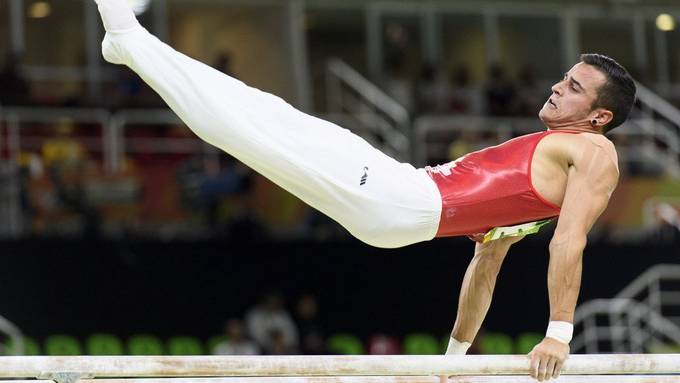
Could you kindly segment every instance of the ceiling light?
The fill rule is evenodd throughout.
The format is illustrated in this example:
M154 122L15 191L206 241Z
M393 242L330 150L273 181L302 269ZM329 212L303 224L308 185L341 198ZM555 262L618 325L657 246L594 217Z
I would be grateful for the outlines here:
M28 16L32 18L44 18L49 16L51 12L51 6L48 2L44 1L39 1L32 3L28 10Z
M675 29L675 21L673 17L671 15L667 14L661 14L657 16L656 21L656 25L659 30L664 31L671 31Z

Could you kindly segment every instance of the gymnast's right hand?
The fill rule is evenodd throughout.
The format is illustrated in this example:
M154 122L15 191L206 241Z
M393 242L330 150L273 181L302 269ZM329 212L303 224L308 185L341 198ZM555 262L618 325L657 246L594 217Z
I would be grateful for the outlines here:
M570 348L568 344L559 341L555 339L546 337L543 341L534 347L532 351L527 355L531 358L530 367L530 373L531 377L539 381L548 380L551 378L558 378L565 361L568 357L570 352Z

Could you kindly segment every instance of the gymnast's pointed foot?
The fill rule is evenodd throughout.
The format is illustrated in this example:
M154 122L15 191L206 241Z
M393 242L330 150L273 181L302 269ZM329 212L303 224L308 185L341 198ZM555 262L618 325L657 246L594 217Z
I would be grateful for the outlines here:
M113 47L110 40L116 35L128 33L140 27L133 11L133 6L135 2L140 0L95 0L103 22L106 31L106 35L102 44L102 53L106 61L116 64L124 64L124 60L116 51Z

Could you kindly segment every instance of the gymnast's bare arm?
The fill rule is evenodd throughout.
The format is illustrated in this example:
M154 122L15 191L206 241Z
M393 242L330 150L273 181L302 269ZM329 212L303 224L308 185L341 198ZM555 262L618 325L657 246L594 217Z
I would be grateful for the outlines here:
M606 207L610 197L618 181L618 168L605 148L587 139L582 139L567 147L568 173L566 191L556 229L549 246L550 258L548 273L548 283L550 306L550 321L561 321L573 323L574 314L580 287L582 266L582 256L587 240L587 234ZM569 354L569 344L547 337L529 353L531 360L530 375L540 381L558 376L564 362Z
M451 336L458 341L472 343L478 332L490 306L497 277L504 259L511 246L523 238L522 236L502 238L485 243L476 243L474 256L469 264L462 283L460 294L456 319Z

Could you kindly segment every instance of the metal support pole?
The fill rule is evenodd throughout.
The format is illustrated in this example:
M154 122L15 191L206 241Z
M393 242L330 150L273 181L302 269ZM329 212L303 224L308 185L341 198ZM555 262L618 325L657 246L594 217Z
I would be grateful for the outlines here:
M440 58L440 51L441 43L439 29L439 24L436 9L433 7L429 7L421 14L420 23L421 21L422 39L422 44L424 48L424 55L427 61L428 62L434 64L438 63Z
M25 50L24 21L24 0L10 0L9 7L9 18L8 23L10 27L11 45L11 51L15 54L22 54Z
M657 57L657 83L658 85L656 90L663 96L667 95L670 88L669 84L670 80L669 61L667 38L667 33L655 28L655 33L654 38Z
M562 31L561 36L563 52L563 68L565 72L573 65L578 56L580 49L579 38L579 29L577 16L573 10L568 10L562 14Z
M382 71L383 55L384 57L382 42L382 24L379 9L373 5L368 5L366 9L366 30L367 42L366 46L367 50L366 54L369 73L373 80L379 78Z
M483 17L487 62L489 67L493 64L498 63L500 56L498 17L497 13L493 10L488 8L484 12Z
M306 40L305 21L305 0L291 0L287 2L286 14L287 36L288 41L292 75L294 86L296 102L298 108L304 111L310 111L313 107L310 94L311 90Z
M648 52L645 25L645 19L643 15L637 14L632 18L633 34L633 44L636 69L643 76L648 76L649 67Z
M100 43L99 38L100 32L99 23L99 16L96 8L96 4L92 1L84 1L84 29L85 27L84 39L86 55L86 73L88 94L90 98L97 101L101 100L102 90L102 71L100 55Z

